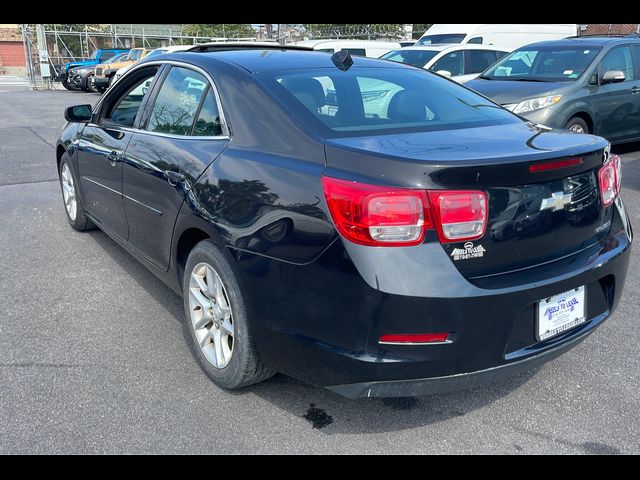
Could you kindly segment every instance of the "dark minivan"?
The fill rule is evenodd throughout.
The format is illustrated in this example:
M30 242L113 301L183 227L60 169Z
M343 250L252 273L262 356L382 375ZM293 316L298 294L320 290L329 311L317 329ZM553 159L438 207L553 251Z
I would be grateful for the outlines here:
M68 221L76 231L99 227L184 298L185 324L197 362L216 384L233 390L267 378L277 371L351 397L420 395L489 382L539 365L574 347L612 314L622 295L633 233L620 195L621 163L603 138L553 130L527 122L461 85L421 69L381 60L278 48L212 48L205 47L142 61L123 76L94 107L80 105L66 110L67 125L57 144L57 162Z
M553 41L546 41L525 46L509 54L466 85L489 97L506 108L530 121L554 128L565 128L578 133L590 133L600 135L615 143L619 143L640 140L640 36L634 35L622 37L579 37Z

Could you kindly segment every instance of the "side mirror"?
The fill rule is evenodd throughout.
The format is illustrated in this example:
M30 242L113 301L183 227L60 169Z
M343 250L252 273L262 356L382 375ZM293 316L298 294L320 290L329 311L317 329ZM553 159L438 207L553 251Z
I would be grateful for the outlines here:
M446 70L438 70L436 73L442 76L449 78L452 76L451 72Z
M89 105L78 105L76 106L67 107L64 114L65 118L68 122L77 123L87 123L91 121L92 117L92 107Z
M626 79L625 73L622 71L611 70L604 73L603 77L601 82L603 85L609 83L617 83L625 81Z

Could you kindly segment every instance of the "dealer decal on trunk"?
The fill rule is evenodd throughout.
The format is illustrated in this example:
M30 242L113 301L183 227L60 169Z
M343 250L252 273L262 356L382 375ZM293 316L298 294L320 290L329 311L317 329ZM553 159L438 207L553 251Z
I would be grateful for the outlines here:
M454 261L471 259L483 257L486 250L482 245L474 246L473 242L467 242L464 244L464 248L456 248L452 251L451 255Z

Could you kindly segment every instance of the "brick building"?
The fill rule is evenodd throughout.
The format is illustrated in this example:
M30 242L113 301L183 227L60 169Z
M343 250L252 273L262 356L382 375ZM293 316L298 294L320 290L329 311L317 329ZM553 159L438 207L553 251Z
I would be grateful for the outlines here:
M0 24L0 74L17 75L24 75L26 72L26 62L23 43L21 34L17 24Z
M579 29L579 35L607 35L612 34L623 35L633 33L638 31L639 24L589 24L585 25L581 25Z

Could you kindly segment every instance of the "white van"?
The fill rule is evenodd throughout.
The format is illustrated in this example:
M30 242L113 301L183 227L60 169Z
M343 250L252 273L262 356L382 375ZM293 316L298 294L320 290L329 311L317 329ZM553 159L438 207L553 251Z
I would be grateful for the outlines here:
M399 42L370 41L368 40L330 40L308 40L296 42L293 45L308 47L312 48L317 51L332 53L339 51L345 50L354 55L364 56L374 58L378 58L388 52L402 47Z
M554 40L578 35L578 24L433 24L416 43L415 46L448 43L457 43L486 44L505 48L509 50L514 50L520 47L531 43L548 40Z

